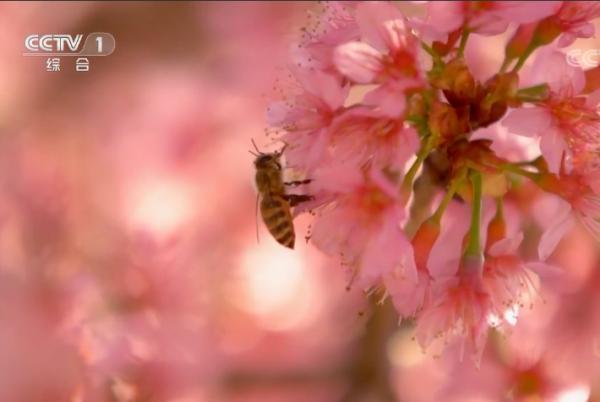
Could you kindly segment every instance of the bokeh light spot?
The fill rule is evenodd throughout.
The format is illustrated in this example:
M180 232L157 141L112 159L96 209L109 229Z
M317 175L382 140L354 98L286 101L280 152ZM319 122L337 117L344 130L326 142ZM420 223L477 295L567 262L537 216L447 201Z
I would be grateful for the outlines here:
M589 399L591 390L589 386L585 385L581 385L576 387L575 387L565 391L561 392L556 399L556 402L587 402Z
M286 249L278 245L260 245L262 246L248 249L242 260L241 269L241 291L237 302L245 310L261 318L261 324L265 329L276 330L287 330L301 326L314 314L316 293L313 285L314 279L305 264L301 254Z
M183 227L186 222L193 218L194 208L192 186L183 181L172 178L155 178L137 181L132 186L131 192L128 193L126 203L127 213L130 226L135 230L146 231L158 238L170 236Z

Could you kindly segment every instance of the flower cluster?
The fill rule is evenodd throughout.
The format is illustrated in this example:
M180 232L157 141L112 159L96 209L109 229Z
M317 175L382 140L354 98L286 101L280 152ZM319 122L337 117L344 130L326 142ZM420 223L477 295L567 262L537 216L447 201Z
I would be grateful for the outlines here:
M315 199L295 212L311 209L315 214L311 242L325 253L339 256L350 274L351 285L378 291L391 298L401 318L416 319L417 340L423 348L441 347L453 339L461 339L477 363L480 359L489 328L513 325L520 308L531 303L545 280L554 280L559 271L545 262L576 216L595 236L600 236L600 117L597 112L600 98L579 67L570 66L560 49L577 39L594 36L592 20L600 15L600 5L583 2L429 2L425 18L408 17L392 2L328 3L315 26L305 30L300 42L294 46L291 74L298 85L268 109L269 122L285 146L286 165L312 179L306 189ZM563 200L561 209L541 237L536 258L525 260L520 252L526 218L514 202L514 192L525 182ZM475 39L490 38L505 33L504 60L489 77L481 77L472 72L485 61L485 54L467 46ZM505 155L524 155L519 135L539 139L538 157L514 159Z

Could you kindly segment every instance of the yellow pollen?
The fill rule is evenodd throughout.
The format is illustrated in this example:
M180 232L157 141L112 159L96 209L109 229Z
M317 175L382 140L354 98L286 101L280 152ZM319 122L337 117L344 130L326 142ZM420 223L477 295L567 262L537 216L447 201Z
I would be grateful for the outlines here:
M375 187L371 187L366 189L361 198L362 207L366 210L370 212L378 212L387 207L390 203L392 201L389 196L379 189Z

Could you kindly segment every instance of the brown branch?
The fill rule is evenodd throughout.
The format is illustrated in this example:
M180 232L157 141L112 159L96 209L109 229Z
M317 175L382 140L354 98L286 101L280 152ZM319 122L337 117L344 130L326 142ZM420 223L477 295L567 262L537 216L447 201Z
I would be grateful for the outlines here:
M349 389L339 402L393 402L397 400L390 383L390 365L387 353L388 340L397 327L397 315L390 300L388 299L381 305L372 302L371 306L372 314L365 327L364 333L358 342L356 355L350 365L347 375Z

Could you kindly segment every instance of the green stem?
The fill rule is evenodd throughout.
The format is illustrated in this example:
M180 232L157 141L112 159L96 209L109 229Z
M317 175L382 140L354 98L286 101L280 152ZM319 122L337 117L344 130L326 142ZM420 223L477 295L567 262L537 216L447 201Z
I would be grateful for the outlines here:
M457 57L462 57L464 53L464 52L467 42L470 32L468 29L463 29L457 55L459 56Z
M522 168L522 167L512 164L508 163L501 166L502 169L509 172L514 173L527 178L537 183L541 177L539 173L531 172Z
M434 135L431 134L426 140L424 144L420 150L417 155L417 159L412 164L403 181L401 188L401 195L406 201L409 197L411 192L414 179L419 169L424 161L431 151L433 147L435 140Z
M512 71L513 72L518 72L524 64L528 58L534 51L539 45L533 39L529 44L525 51L519 58L515 66Z
M537 85L521 89L517 91L517 98L522 101L529 102L537 102L542 101L548 97L549 91L548 85L544 83L544 84Z
M426 43L421 41L421 46L430 56L435 57L439 57L435 51L434 52L433 48Z
M474 256L478 257L481 255L480 234L481 219L482 199L482 176L480 172L476 170L473 170L470 176L473 188L472 213L470 230L469 231L469 241L465 252L465 256Z
M502 64L500 69L500 73L505 73L508 68L510 64L514 59L515 58L510 58L506 56Z
M523 166L532 166L535 164L536 160L537 159L532 159L534 160L522 161L516 162L512 162L511 165L520 167Z
M432 58L434 62L434 65L443 65L443 61L439 54L430 46L426 43L421 41L421 46Z

